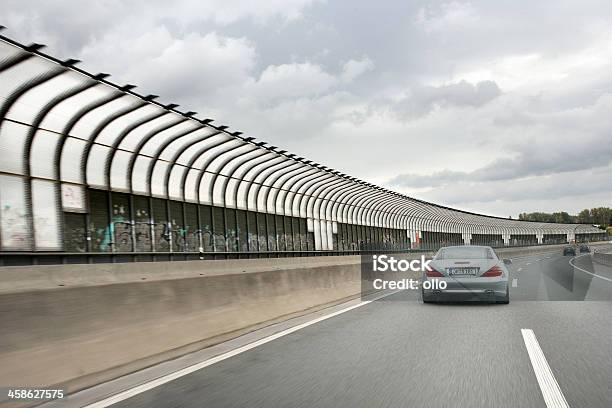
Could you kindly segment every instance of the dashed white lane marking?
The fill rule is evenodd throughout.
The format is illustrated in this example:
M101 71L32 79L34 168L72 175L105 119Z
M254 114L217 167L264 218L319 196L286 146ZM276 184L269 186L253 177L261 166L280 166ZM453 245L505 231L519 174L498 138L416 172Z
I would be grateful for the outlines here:
M608 281L612 282L612 279L605 277L601 276L586 270L576 266L573 262L576 259L581 257L591 255L589 254L584 254L586 255L581 255L570 259L569 264L575 268L583 272L598 278Z
M547 408L570 408L554 376L534 333L532 329L521 329L521 331L536 377L546 404Z
M368 304L376 300L392 295L400 291L394 291L357 304L314 319L274 334L217 356L153 380L142 384L102 400L86 406L83 408L104 408L169 382L239 354L309 326L322 321Z
M517 272L521 272L523 270L522 266L521 268L518 268Z
M526 264L526 265L530 265L532 263L529 262L527 263Z
M517 287L518 285L518 279L514 278L512 281L512 287Z

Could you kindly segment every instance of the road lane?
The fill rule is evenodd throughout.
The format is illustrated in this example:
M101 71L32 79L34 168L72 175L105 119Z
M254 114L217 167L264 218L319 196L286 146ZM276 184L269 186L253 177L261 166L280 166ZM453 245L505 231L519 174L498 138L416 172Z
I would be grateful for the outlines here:
M605 345L612 333L609 316L612 310L610 299L612 284L574 270L569 264L570 257L553 254L549 256L517 258L511 268L511 279L517 279L517 287L511 287L511 305L421 304L415 291L404 291L360 308L326 320L116 404L112 407L271 407L327 407L382 406L395 407L446 406L545 407L544 401L521 336L521 328L532 328L571 407L612 407L609 382L612 377L612 358Z
M567 401L560 388L541 348L532 329L521 329L525 343L536 377L544 398L547 408L569 408Z
M574 257L554 253L538 262L534 262L533 257L517 258L509 268L510 272L510 279L517 278L518 280L516 289L511 287L511 301L531 300L546 301L572 301L595 300L607 301L612 300L612 282L599 279L593 276L576 269L569 263ZM595 270L590 255L579 256L575 259L576 265L591 271Z
M115 405L119 407L177 406L186 407L278 407L432 406L490 406L541 406L542 401L520 333L521 323L520 315L528 315L528 309L517 315L504 308L490 305L424 305L410 299L409 293L404 292L387 299L330 319L188 376ZM521 372L527 375L507 377L508 372ZM517 397L516 389L523 390Z

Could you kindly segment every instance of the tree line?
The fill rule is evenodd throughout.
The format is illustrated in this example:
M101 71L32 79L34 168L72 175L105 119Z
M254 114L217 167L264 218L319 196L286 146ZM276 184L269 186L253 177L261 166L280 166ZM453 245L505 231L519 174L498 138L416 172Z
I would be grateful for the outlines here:
M582 210L576 215L572 215L564 211L549 213L541 212L523 213L519 214L519 220L542 222L567 223L579 223L599 225L603 230L612 225L612 208L604 207L597 207L599 208L586 209Z

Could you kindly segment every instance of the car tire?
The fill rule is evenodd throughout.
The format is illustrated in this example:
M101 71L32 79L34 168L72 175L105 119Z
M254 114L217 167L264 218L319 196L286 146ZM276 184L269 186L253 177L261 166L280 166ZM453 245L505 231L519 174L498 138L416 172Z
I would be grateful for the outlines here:
M509 292L509 286L507 286L506 294L505 297L502 298L496 301L496 303L501 304L508 304L510 303Z
M434 303L435 301L433 296L427 296L422 292L422 299L423 303Z

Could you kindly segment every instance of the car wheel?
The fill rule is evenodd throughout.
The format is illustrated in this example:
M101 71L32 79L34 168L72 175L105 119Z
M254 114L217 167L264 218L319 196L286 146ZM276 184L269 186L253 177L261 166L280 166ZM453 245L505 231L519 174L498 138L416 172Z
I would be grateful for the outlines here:
M422 299L423 303L433 303L434 301L434 297L432 296L427 296L422 290Z
M502 298L496 301L496 303L501 304L509 304L510 300L509 295L509 286L507 286L506 293L505 297Z

